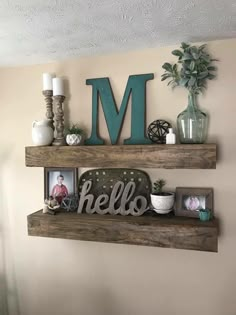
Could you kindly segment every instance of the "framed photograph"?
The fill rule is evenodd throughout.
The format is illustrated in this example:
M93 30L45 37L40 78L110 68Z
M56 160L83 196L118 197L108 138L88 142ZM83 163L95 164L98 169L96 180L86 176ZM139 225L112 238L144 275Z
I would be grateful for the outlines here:
M63 198L71 194L77 194L78 192L78 169L76 168L44 168L44 199L48 199L50 195L54 198L61 204Z
M211 210L213 214L213 189L211 188L198 188L190 187L192 188L184 187L177 187L176 190L176 194L175 215L178 216L195 217L199 217L199 210L207 208Z

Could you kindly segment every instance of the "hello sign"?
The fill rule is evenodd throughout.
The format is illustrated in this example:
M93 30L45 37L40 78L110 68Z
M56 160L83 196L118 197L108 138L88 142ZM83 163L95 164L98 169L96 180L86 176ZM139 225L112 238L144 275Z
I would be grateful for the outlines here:
M94 195L90 194L89 193L92 186L92 181L86 181L83 186L79 202L78 213L81 213L84 208L85 208L86 213L91 214L95 213L102 214L107 214L107 213L115 215L117 214L126 215L130 214L136 216L142 215L148 208L148 204L147 199L143 196L136 196L131 202L131 198L132 198L135 191L136 186L134 182L129 182L125 185L123 182L119 181L115 184L110 195L106 194L102 194L94 201ZM104 207L107 203L108 207ZM93 202L95 207L92 207ZM116 204L120 201L119 205ZM84 205L86 201L86 206Z
M139 170L129 169L98 169L94 170L90 170L81 175L79 186L80 194L78 213L85 212L89 214L97 213L100 214L107 214L107 213L115 215L117 214L126 215L130 214L136 216L142 215L149 207L150 201L150 192L151 186L149 176L144 172Z
M131 134L130 138L124 140L124 144L147 144L152 142L146 137L145 117L146 115L146 82L155 78L152 72L147 74L133 75L129 76L124 94L119 111L118 111L116 102L115 102L109 79L110 78L99 78L86 80L86 85L92 85L92 129L90 138L85 141L85 144L90 145L99 145L104 144L104 140L99 137L97 133L98 129L98 117L99 99L101 100L101 104L104 114L110 138L112 144L116 144L118 140L122 127L129 100L131 97Z

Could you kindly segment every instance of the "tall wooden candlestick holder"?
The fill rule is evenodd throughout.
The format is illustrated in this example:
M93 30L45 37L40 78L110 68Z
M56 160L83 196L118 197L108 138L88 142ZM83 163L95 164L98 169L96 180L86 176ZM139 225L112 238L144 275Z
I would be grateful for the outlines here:
M56 95L54 98L56 106L55 123L56 135L52 145L57 146L62 146L66 145L66 143L64 135L64 113L62 107L63 102L66 96Z
M53 130L55 129L54 124L54 119L53 121L54 116L53 109L53 97L52 99L53 94L53 90L43 90L42 93L45 97L46 107L46 118L50 120L51 120L51 126Z

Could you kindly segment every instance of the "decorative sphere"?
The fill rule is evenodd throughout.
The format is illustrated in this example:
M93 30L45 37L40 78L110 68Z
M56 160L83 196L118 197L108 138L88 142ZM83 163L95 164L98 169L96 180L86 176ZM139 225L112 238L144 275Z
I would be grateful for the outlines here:
M164 120L155 120L149 125L147 130L149 139L153 142L155 143L164 144L166 143L166 136L168 132L168 129L172 127L170 123Z
M71 194L73 195L68 195L67 197L63 198L61 205L61 209L62 208L68 211L73 211L77 210L78 206L78 197L75 193L75 195Z

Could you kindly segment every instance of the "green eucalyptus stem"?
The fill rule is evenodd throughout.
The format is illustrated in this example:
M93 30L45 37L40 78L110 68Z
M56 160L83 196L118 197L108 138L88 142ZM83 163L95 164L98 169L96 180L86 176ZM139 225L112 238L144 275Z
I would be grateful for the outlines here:
M178 58L178 62L173 65L169 63L164 63L162 67L165 71L162 75L162 81L166 80L170 81L167 83L173 87L182 86L189 90L189 92L193 92L197 94L201 93L206 87L207 81L215 78L217 68L211 64L216 60L211 58L209 54L206 51L206 45L196 46L192 46L186 43L182 43L180 49L172 51L172 54Z

